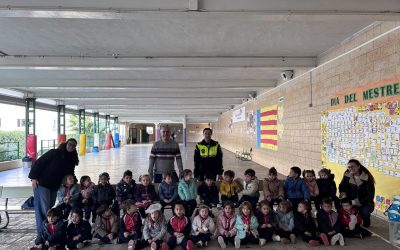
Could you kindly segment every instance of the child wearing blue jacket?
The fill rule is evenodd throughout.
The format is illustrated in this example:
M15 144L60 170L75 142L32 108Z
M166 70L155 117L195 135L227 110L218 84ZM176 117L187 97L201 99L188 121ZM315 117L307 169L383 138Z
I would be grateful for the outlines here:
M172 174L171 173L167 173L164 175L164 179L159 186L158 193L159 198L161 206L161 211L163 214L165 206L170 205L172 206L170 207L174 207L174 203L178 200L178 195L177 184L173 182Z
M193 214L193 213L196 208L197 204L196 200L197 196L197 191L196 184L193 178L193 174L191 170L186 168L183 172L183 177L180 181L178 185L178 193L181 200L185 208L185 215L190 218Z
M241 246L249 243L254 244L259 244L260 242L258 233L257 229L259 225L258 221L252 210L252 205L249 201L244 201L239 208L239 213L236 218L236 223L235 225L237 232L234 243L237 250Z
M293 166L290 170L290 172L286 180L284 185L285 197L290 201L293 208L297 210L298 204L302 201L310 201L310 194L309 189L306 184L302 178L300 178L301 174L301 170L298 166Z

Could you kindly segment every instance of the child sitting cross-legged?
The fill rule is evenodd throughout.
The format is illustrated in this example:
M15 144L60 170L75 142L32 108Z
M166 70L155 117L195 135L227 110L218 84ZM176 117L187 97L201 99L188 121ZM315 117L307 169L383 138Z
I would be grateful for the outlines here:
M279 202L279 204L278 209L276 213L276 217L278 224L278 228L277 233L280 237L283 244L296 243L296 237L294 233L292 232L294 228L294 218L293 213L291 210L291 202L286 200Z
M124 209L124 213L120 221L119 234L118 233L119 243L124 243L128 242L128 245L133 245L135 240L137 240L141 238L142 234L141 228L142 224L142 221L134 201L132 200L126 200L123 204Z
M62 184L60 187L57 192L58 208L63 211L63 217L62 217L65 221L69 219L68 218L70 211L78 205L78 201L80 190L78 185L76 185L75 181L75 177L71 174L63 176Z
M338 217L338 213L332 210L332 199L329 197L322 199L322 209L318 210L317 215L318 228L320 233L321 240L322 240L325 246L329 246L329 243L334 246L338 241L341 246L344 246L344 239L341 233L341 228L340 221Z
M241 245L245 245L249 243L254 244L259 244L258 232L257 229L259 225L257 219L254 215L252 209L252 205L249 201L244 201L239 208L239 213L236 218L236 226L237 234L235 238L235 248L239 249Z
M150 250L155 250L161 248L162 246L162 250L169 250L168 244L164 241L167 233L167 229L166 222L164 216L161 212L161 204L152 204L147 208L146 212L147 216L144 222L143 235L143 239L136 241L132 242L133 244L128 244L128 250L134 249L138 250L150 246Z
M191 222L189 218L185 214L185 208L182 202L179 201L175 203L173 210L174 214L170 219L167 225L167 229L170 237L167 243L170 250L174 249L177 245L181 246L183 250L193 250L193 243L190 237L191 227Z
M252 169L247 169L244 173L243 190L238 194L242 195L242 196L238 202L240 204L245 201L249 201L252 206L252 211L255 211L259 198L258 183L258 179L255 175L255 171Z
M135 197L137 207L142 218L145 218L145 210L154 202L156 198L156 194L155 187L151 182L150 175L146 174L139 177L140 184L136 186L136 190Z
M225 201L223 204L223 209L217 218L217 230L215 231L215 235L221 248L225 249L228 242L229 242L233 244L234 246L234 241L236 234L236 226L235 228L236 220L234 203L230 201Z
M62 216L62 211L58 208L50 208L47 213L47 220L44 221L41 232L37 237L35 241L36 246L30 249L33 250L39 249L46 250L54 250L58 247L64 248L66 241L66 231L67 223L63 221Z
M308 243L312 246L318 246L320 245L319 240L320 242L320 238L316 236L316 232L317 230L315 222L313 217L312 217L310 212L311 210L310 204L307 202L303 201L298 204L298 206L297 210L294 214L295 229L294 230L296 234L302 238L302 240Z
M234 181L235 176L235 172L231 170L228 170L224 172L223 176L223 180L220 182L219 191L221 194L221 200L223 203L227 201L230 201L236 205L238 201L238 192L239 194L241 188L239 183L235 180Z
M198 247L207 246L215 230L215 225L213 220L209 215L209 207L208 207L204 205L200 205L198 209L198 215L194 217L192 224L192 240Z
M91 243L93 243L117 244L117 240L119 225L119 219L111 210L108 205L101 205L96 211L97 216L96 221L94 227L94 238Z
M211 207L216 206L219 204L219 194L218 189L214 182L213 177L214 179L213 175L207 174L206 173L204 182L199 186L197 190L198 194L205 205L211 208Z
M92 239L91 232L91 228L92 230L90 223L82 218L83 214L82 209L76 208L75 208L71 210L70 223L67 228L67 247L65 248L72 249L76 249L74 248L80 249L84 247L85 243Z
M186 168L183 172L183 176L179 182L178 187L178 193L183 205L184 205L185 209L185 215L189 217L191 217L197 205L196 199L197 197L197 192L195 180L193 178L193 174L191 170Z
M270 168L268 173L268 177L264 179L264 183L263 188L264 197L268 202L272 210L274 203L280 204L278 203L284 199L284 181L277 179L278 175L277 171L274 166Z
M110 206L112 204L115 197L115 191L113 187L111 186L109 182L110 178L109 174L106 172L104 172L99 175L99 178L98 185L95 186L93 190L92 197L94 203L92 209L94 211L92 219L92 223L96 221L97 213L98 208L103 205L106 205L106 207Z
M123 176L119 183L117 184L116 189L116 196L115 201L113 205L113 212L119 215L121 209L124 201L129 200L134 200L135 198L135 190L136 184L135 180L132 179L132 173L130 170L126 170L123 174Z
M260 246L264 246L266 242L279 241L280 241L280 237L279 236L274 234L275 231L277 227L277 224L275 214L268 201L264 200L260 202L258 210L256 214L257 220L258 218L259 226L258 230L260 241Z
M92 182L90 177L86 175L82 176L81 175L80 182L81 191L80 192L81 196L80 203L80 207L82 207L84 211L84 219L89 221L90 219L91 214L95 212L92 211L93 202L92 195L95 184Z
M158 191L159 198L161 206L162 206L161 211L163 214L165 206L169 205L173 207L178 198L178 192L177 185L173 180L172 174L169 172L165 174L164 173L164 178L162 182L160 183Z
M301 170L298 166L294 166L290 168L290 170L289 174L284 184L285 196L291 203L291 207L292 207L296 209L299 203L304 200L306 201L310 201L310 194L309 189L302 178L301 177Z
M362 238L371 236L371 233L367 230L365 228L361 227L362 219L361 215L353 205L351 200L347 198L343 198L341 201L341 207L339 210L339 216L341 223L342 233L344 237L346 237L353 238L353 237L362 239Z

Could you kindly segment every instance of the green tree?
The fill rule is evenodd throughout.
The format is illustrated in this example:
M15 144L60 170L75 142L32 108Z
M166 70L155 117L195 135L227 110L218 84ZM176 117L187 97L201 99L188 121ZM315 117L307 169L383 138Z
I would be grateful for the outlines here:
M68 124L69 130L74 132L74 134L78 135L79 133L79 116L77 115L71 115L69 121L68 119ZM92 134L94 133L93 124L93 118L89 117L85 117L85 134Z
M0 131L0 162L3 161L14 160L18 158L22 158L25 154L25 132L23 131ZM19 152L15 151L17 150L17 141L19 144L19 149L18 147ZM5 151L13 151L11 152L3 152ZM7 143L7 142L11 142L12 143Z

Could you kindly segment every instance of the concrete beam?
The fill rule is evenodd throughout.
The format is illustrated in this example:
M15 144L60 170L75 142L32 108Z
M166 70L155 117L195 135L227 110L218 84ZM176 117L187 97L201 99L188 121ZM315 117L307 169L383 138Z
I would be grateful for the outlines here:
M173 17L200 19L209 18L219 18L229 20L253 20L293 22L300 21L333 21L337 20L348 21L396 21L400 19L398 14L399 12L398 7L391 10L384 11L370 10L366 11L348 10L337 11L333 10L328 10L324 11L320 10L286 10L282 11L274 10L237 10L231 9L223 11L213 11L183 12L182 10L174 11L167 10L163 11L158 10L144 11L140 11L120 10L122 11L89 9L79 10L37 10L30 9L30 10L14 8L5 10L6 6L0 6L0 18L44 18L98 20L137 20L166 19ZM378 6L385 6L383 3ZM395 0L386 0L394 2Z
M288 57L282 56L260 57L187 57L141 58L102 58L80 57L17 57L7 56L5 57L0 57L0 70L18 69L41 70L87 70L91 71L98 70L125 70L155 68L246 68L270 68L293 67L316 67L316 57Z
M104 100L118 98L133 99L137 98L141 99L152 98L164 98L185 99L189 98L200 99L216 98L235 99L249 98L249 92L236 93L232 92L215 92L211 91L191 92L158 92L117 92L78 92L80 91L72 92L66 92L61 91L57 92L50 92L46 93L42 92L35 92L34 94L36 98L44 98L65 100L72 99L81 98L86 99L95 98L99 99L100 98Z
M183 102L186 105L192 105L211 104L209 105L218 104L222 104L229 105L240 104L243 102L239 99L225 98L221 98L217 99L213 98L206 98L202 99L198 98L197 99L189 98L174 99L170 98L150 98L142 99L138 98L134 99L122 98L113 98L109 99L99 98L93 98L89 99L67 99L63 100L66 105L95 105L99 104L102 105L106 104L113 105L149 105L159 103L161 103L167 106L170 105L182 105Z
M0 7L10 9L20 9L69 10L92 10L110 11L114 12L118 11L122 12L135 11L169 11L173 10L177 11L196 10L197 8L201 11L210 12L216 11L221 12L237 11L238 12L252 11L263 12L284 12L288 13L305 12L334 12L338 13L349 12L382 12L389 11L393 12L400 9L398 0L382 0L377 3L376 0L337 0L333 1L327 0L306 0L302 1L294 0L283 0L279 1L273 0L200 0L196 1L192 0L139 0L133 1L117 0L113 1L101 0L85 0L87 1L73 0L66 1L60 0L37 0L33 1L27 0L0 0ZM198 6L196 9L196 2Z
M57 87L66 88L132 88L153 89L155 88L160 89L177 88L181 89L204 88L227 88L238 89L247 88L251 89L258 88L275 87L277 83L276 79L254 80L256 79L222 80L200 80L196 79L184 80L163 80L157 79L151 80L127 80L109 79L87 80L82 79L76 80L61 80L39 79L0 79L0 87L9 88L27 87L36 88L59 88Z

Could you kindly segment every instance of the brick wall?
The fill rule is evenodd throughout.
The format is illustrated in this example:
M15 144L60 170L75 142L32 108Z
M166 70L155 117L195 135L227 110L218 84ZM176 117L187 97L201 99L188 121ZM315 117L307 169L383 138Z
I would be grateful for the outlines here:
M246 122L234 123L231 134L228 127L232 112L226 112L221 115L217 122L213 124L215 139L219 141L223 147L233 152L246 147L253 147L253 161L267 167L275 166L279 172L286 174L291 166L296 165L302 168L315 169L321 168L321 139L320 124L321 112L327 110L330 104L330 95L339 91L360 86L377 81L400 75L400 31L397 30L338 59L328 63L312 72L312 88L309 74L298 77L290 82L260 96L254 101L245 104L246 111L259 109L266 106L274 104L282 105L284 109L283 122L284 130L283 135L278 141L278 151L274 151L256 148L256 136L246 134ZM340 46L322 54L318 59L320 65L342 54L395 27L400 25L400 22L377 22L343 42ZM278 102L279 97L284 97L284 102Z

